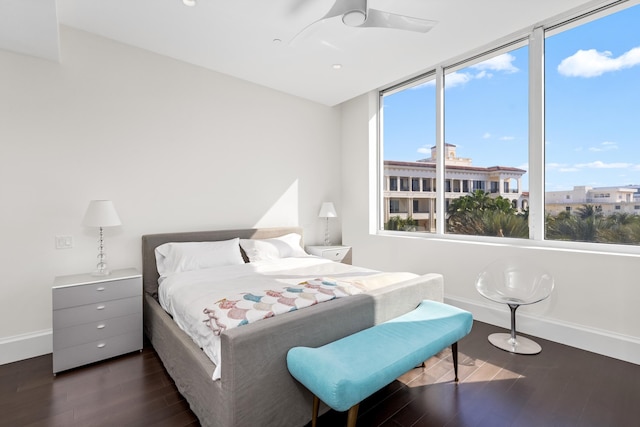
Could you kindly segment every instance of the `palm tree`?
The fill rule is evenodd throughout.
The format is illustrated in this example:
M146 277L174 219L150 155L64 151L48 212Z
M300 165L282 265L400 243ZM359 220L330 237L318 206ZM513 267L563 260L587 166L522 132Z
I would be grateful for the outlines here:
M582 219L586 219L592 217L602 217L602 207L589 204L583 204L581 208L576 209L577 215Z
M500 196L493 198L488 193L481 190L477 190L470 194L451 201L447 211L447 227L449 232L460 234L494 236L527 237L528 233L527 216L518 215L509 200Z

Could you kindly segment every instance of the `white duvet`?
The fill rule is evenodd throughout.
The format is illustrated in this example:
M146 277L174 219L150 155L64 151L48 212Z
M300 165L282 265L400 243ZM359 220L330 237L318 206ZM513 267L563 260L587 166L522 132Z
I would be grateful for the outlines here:
M219 379L221 371L220 354L220 337L215 335L204 322L208 318L202 311L208 306L230 295L253 290L264 290L274 286L295 285L307 280L323 277L327 277L351 281L365 290L388 284L388 279L381 279L381 275L376 271L343 264L316 257L299 257L260 261L251 263L176 273L161 278L159 282L159 300L161 305L173 318L180 328L188 334L203 350L216 366L213 376L214 380ZM392 281L406 280L417 276L410 273L395 273Z

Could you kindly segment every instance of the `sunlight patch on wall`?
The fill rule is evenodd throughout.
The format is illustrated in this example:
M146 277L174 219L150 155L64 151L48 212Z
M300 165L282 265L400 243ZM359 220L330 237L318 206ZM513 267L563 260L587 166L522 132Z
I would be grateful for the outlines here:
M299 197L298 180L296 179L272 205L268 209L262 217L252 226L256 228L265 227L295 226L299 226Z

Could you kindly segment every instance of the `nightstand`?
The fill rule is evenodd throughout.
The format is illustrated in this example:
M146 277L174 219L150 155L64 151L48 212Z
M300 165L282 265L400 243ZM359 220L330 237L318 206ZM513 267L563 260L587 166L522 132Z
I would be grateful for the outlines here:
M56 277L52 288L53 310L53 370L54 376L57 372L142 349L143 345L142 320L142 275L135 269L114 270L109 276L95 276L85 274Z
M341 262L347 264L352 264L352 255L351 246L346 246L340 245L338 246L307 246L306 250L309 254L332 260L332 261Z

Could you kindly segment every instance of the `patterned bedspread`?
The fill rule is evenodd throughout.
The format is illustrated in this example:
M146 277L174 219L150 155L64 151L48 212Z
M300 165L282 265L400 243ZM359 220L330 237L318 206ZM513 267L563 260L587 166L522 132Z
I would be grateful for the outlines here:
M360 288L349 282L326 278L317 278L294 285L255 291L244 292L219 300L210 308L202 310L207 317L204 321L216 336L226 330L278 315L314 305L323 302L351 295L362 293Z

